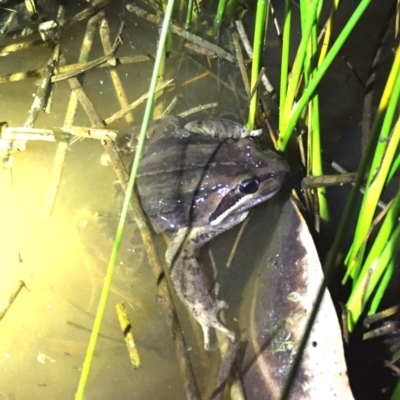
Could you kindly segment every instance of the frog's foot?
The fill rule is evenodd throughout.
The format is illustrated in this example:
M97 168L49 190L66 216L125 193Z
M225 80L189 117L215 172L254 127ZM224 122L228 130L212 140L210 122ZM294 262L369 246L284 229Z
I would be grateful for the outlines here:
M208 325L201 325L202 330L203 332L204 344L204 348L206 351L210 350L210 329Z
M198 320L202 328L204 340L204 347L207 352L210 348L210 329L211 327L227 335L231 342L235 342L235 334L219 321L218 316L220 311L229 307L227 302L218 299L218 296L220 287L218 283L215 283L213 291L215 299L210 315L207 321Z
M210 327L212 327L217 330L227 335L231 342L234 343L235 341L235 333L226 328L223 324L216 319L209 324L200 324L202 328L204 340L204 349L208 351L209 349L210 351Z

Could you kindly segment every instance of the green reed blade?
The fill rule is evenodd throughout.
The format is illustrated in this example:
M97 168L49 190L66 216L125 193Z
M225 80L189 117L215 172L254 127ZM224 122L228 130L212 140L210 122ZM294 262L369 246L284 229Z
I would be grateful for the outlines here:
M306 53L310 38L312 26L314 25L317 12L317 8L320 0L312 0L310 7L303 7L307 10L304 17L305 23L302 32L300 44L298 48L288 84L285 103L283 109L280 109L282 123L279 128L280 134L285 131L291 115L291 111L294 105L296 91L298 87ZM279 138L278 140L278 145L282 151L283 150L279 145Z
M187 31L190 27L192 18L193 8L193 0L188 0L187 5L187 11L185 23L184 27Z
M251 75L251 86L252 90L254 90L258 77L260 70L260 62L262 53L266 22L267 12L268 7L266 0L258 0L257 3L256 16L254 37L253 48L253 55ZM248 130L254 129L254 125L256 116L258 99L258 90L256 90L250 102L248 119L247 126Z
M299 100L291 109L289 117L285 116L285 120L288 121L287 124L283 123L280 126L280 134L278 140L278 148L282 151L284 151L300 115L306 105L314 93L316 88L328 69L351 32L359 20L366 8L370 4L371 0L361 0L359 4L332 46L328 52L326 57L317 70L313 78L307 86ZM285 104L288 104L287 99Z
M400 378L390 398L390 400L400 400Z
M117 257L121 242L122 235L128 211L130 200L133 190L141 156L144 147L145 137L152 109L159 67L163 54L175 0L168 0L167 6L160 36L159 44L150 85L149 92L138 144L124 201L113 247L111 254L103 287L101 294L95 319L84 362L81 373L78 388L75 397L76 400L82 400L88 377L98 336L100 329L115 267Z
M226 9L227 0L219 0L217 11L217 12L214 19L214 31L215 33L218 32L220 26Z
M357 263L355 257L359 251L362 242L368 230L373 218L380 195L384 187L398 147L399 142L400 128L395 128L391 134L391 127L395 113L399 103L400 95L400 68L398 68L394 85L389 92L389 99L378 141L376 147L360 211L353 242L346 259L348 270L346 277L350 275L356 278L357 269L354 269ZM374 123L371 133L373 135L373 129L379 129L379 125ZM382 119L380 118L378 109L377 118ZM395 125L398 126L399 122Z
M400 215L400 193L399 191L389 206L387 213L381 226L378 234L366 258L361 271L355 282L354 288L351 293L347 305L349 313L349 330L351 331L358 320L358 318L362 311L366 299L363 298L366 282L370 286L372 276L370 270L370 269L380 257L386 245L396 228L399 224L398 219Z
M393 257L389 263L379 285L373 298L369 309L367 315L370 316L376 313L390 281L393 275L395 268L397 264L395 260L397 257Z
M386 241L382 241L380 236L386 236L387 232L382 233L383 225L371 250L375 255L374 257L368 257L368 262L365 263L358 279L357 284L352 292L350 297L346 305L348 312L348 318L347 325L350 333L353 329L363 311L366 303L369 299L376 286L384 273L390 262L397 262L400 252L400 224L398 222L393 231L390 232L390 238ZM397 219L399 214L398 212Z
M310 168L311 176L321 176L325 173L323 172L322 159L320 122L319 101L319 97L317 93L312 97L311 104L311 125L310 140L311 144L310 149ZM317 194L319 209L319 215L322 221L329 221L329 211L325 188L317 188ZM312 28L311 33L311 44L310 59L315 60L317 55L317 24L315 23ZM317 20L319 20L318 16L321 10L321 6L317 11ZM311 79L314 74L314 70L316 66L312 66L313 70L311 73Z
M279 127L281 127L283 123L283 111L286 100L286 95L288 82L289 72L290 41L291 31L292 4L291 0L285 0L285 8L283 29L282 42L281 68L280 77L280 101L279 108L281 111L279 114Z

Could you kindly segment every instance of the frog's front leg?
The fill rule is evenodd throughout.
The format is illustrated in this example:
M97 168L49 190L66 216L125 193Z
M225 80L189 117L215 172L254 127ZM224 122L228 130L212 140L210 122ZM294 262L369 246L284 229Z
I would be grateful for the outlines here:
M235 339L235 334L224 326L218 319L218 315L221 310L229 306L226 302L218 299L218 284L215 285L214 296L211 295L208 289L203 275L200 269L195 255L195 251L216 236L240 222L247 216L247 212L234 216L225 222L215 226L193 227L186 227L179 230L173 237L166 253L166 260L170 270L171 280L179 297L202 328L204 339L204 349L209 350L210 334L210 328L216 329L226 334L233 343Z

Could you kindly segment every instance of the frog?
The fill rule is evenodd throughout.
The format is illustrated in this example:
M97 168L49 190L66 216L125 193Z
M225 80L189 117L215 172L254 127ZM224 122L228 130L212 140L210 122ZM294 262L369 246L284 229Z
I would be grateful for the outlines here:
M227 302L219 298L219 285L217 281L214 285L213 290L209 290L196 256L200 248L217 236L243 221L251 209L275 195L284 184L289 174L288 164L280 155L270 150L259 151L255 142L247 136L258 136L259 130L255 133L237 122L215 118L194 120L184 124L177 117L169 117L168 121L155 119L150 125L148 138L137 176L137 188L142 207L156 233L172 232L171 240L166 251L165 258L172 284L179 298L202 328L205 351L210 349L210 334L212 328L225 334L233 343L236 339L235 333L224 325L219 318L220 311L228 307Z

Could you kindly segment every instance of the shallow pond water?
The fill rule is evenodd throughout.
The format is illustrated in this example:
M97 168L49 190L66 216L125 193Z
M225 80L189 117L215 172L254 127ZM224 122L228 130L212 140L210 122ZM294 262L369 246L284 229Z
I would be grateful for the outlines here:
M103 148L99 141L86 139L69 145L60 185L51 217L43 218L58 143L29 142L26 151L14 154L12 169L3 169L0 182L1 237L0 250L2 257L0 292L8 294L17 280L24 280L25 286L0 324L0 360L1 374L0 399L72 399L76 390L111 250L121 206L112 185L116 177L112 168L99 165ZM184 391L168 327L157 299L156 281L151 273L134 224L130 219L126 226L108 303L84 399L184 398ZM193 55L175 41L166 62L166 77L174 79L176 87L166 91L157 103L165 108L176 94L181 95L172 114L176 114L201 104L219 102L213 113L244 121L245 105L238 67L226 61ZM321 87L324 139L324 148L349 170L356 169L359 150L360 103L364 89L349 71L344 61L338 61ZM215 253L223 296L231 303L225 319L239 332L242 328L237 321L243 291L251 276L254 266L262 257L261 240L245 240L230 270L223 268L238 229L233 229L206 247ZM147 92L155 55L158 27L125 12L126 30L116 56L148 56L145 61L118 66L117 71L130 102ZM217 352L206 353L202 350L200 329L183 317L183 329L201 393L209 395L215 384L220 358ZM36 89L34 77L0 85L1 120L12 126L23 126ZM120 109L108 68L95 68L85 74L83 82L84 89L103 120ZM0 75L43 67L51 55L51 49L40 46L7 55L0 64ZM63 126L71 92L66 80L55 85L51 114L40 113L35 127L54 129ZM114 308L117 302L124 302L132 323L143 366L135 372L131 366ZM87 19L62 33L61 48L69 64L77 62ZM267 42L264 60L272 83L278 87L280 41L272 39ZM369 67L371 49L366 47L361 55L354 36L353 46L343 49L364 79ZM321 242L329 242L337 224L348 189L328 190L332 205L332 228ZM133 112L130 121L122 118L109 125L121 136L142 122L143 104ZM118 29L122 4L118 1L106 9L112 40ZM97 27L89 59L104 55ZM73 125L91 126L83 110L79 105ZM67 8L67 18L87 6L85 2L76 2ZM287 199L290 188L285 188L274 206L281 207ZM386 13L375 4L375 21L382 19ZM223 32L220 42L229 49L230 43ZM372 399L359 387L360 399ZM164 253L165 243L159 237L160 254ZM185 309L176 301L179 314L185 316ZM356 361L349 375L358 374ZM371 30L371 48L377 33ZM373 11L368 11L366 21L371 21ZM251 26L250 12L244 24ZM283 11L277 6L278 19ZM201 258L209 260L205 250ZM354 150L346 154L346 147Z

